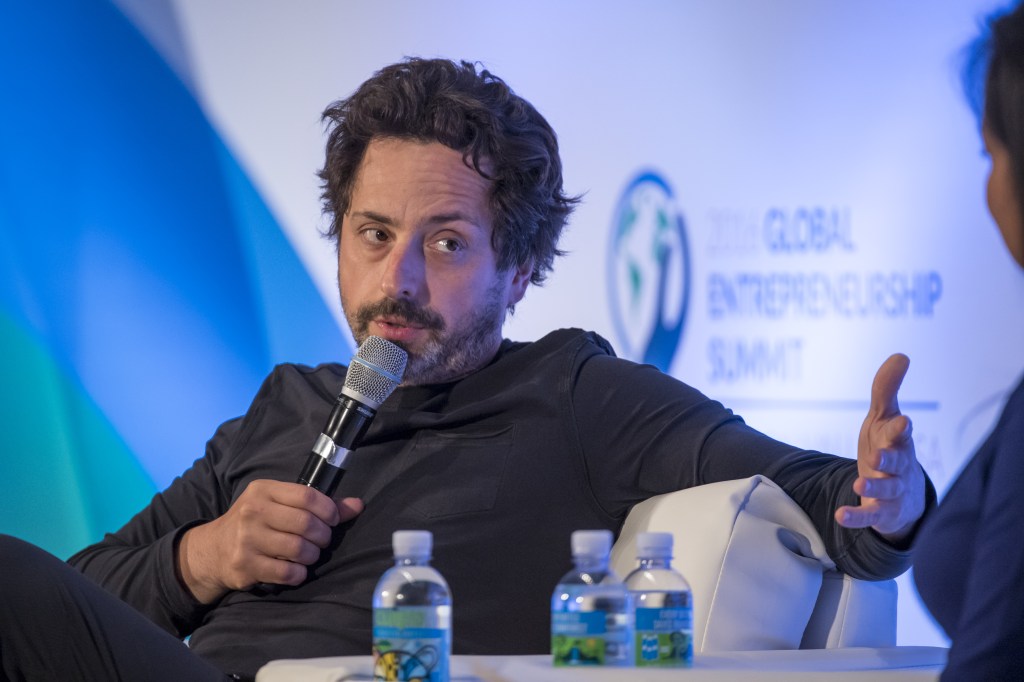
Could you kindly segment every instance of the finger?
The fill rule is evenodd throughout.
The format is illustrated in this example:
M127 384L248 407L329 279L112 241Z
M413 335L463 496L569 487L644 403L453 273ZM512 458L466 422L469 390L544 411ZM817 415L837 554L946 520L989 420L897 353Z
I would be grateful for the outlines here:
M912 441L913 428L911 420L905 415L899 414L885 421L881 428L881 439L883 442L879 443L879 447L901 447Z
M304 582L308 573L306 565L270 556L254 560L253 573L255 577L249 587L253 584L262 583L297 586Z
M340 520L340 516L334 500L313 488L302 484L278 482L271 488L271 498L277 503L291 507L308 511L316 516L329 526L335 526Z
M321 548L326 546L331 542L332 526L324 522L321 518L307 510L281 505L268 514L267 524L274 531L306 540Z
M906 488L905 481L899 477L868 478L860 477L854 482L853 486L854 492L863 497L873 498L883 500L893 500L897 499L905 492Z
M913 424L909 417L903 414L891 415L874 418L869 414L867 419L872 420L868 425L871 432L864 434L875 449L886 448L903 448L912 444Z
M267 538L266 553L270 557L304 565L309 565L317 561L320 555L320 547L300 536L286 533L278 533Z
M358 498L350 497L337 501L337 506L339 513L341 522L345 522L355 517L363 511L364 507L364 503Z
M870 413L876 416L894 415L899 413L897 394L909 367L909 359L905 354L898 353L890 356L880 367L876 374L872 385Z
M882 512L880 508L877 504L870 500L859 506L843 506L837 509L835 513L835 520L841 525L848 528L865 528L879 524L882 518Z
M866 455L863 459L863 463L867 465L868 470L861 469L860 475L870 477L902 476L907 471L907 462L910 458L898 450L886 449L880 449Z
M304 565L314 563L319 556L319 549L307 541L295 535L271 530L264 528L260 533L248 534L248 540L238 547L222 564L225 585L231 589L246 589L259 582L282 584L300 584L305 578L306 572Z

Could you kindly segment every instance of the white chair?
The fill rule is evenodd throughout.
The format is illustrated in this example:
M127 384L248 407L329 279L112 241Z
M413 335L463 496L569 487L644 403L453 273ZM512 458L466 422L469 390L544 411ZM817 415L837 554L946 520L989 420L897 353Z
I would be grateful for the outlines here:
M675 558L672 564L689 580L694 596L694 652L855 647L890 647L896 645L896 581L873 582L858 580L837 572L808 516L777 485L761 475L747 479L714 483L651 498L635 507L629 514L612 552L612 566L622 577L635 566L635 537L641 531L668 531L675 536Z

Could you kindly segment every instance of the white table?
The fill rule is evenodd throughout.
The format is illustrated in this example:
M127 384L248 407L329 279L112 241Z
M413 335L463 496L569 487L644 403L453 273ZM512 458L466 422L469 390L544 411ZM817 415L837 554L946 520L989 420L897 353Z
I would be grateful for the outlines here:
M728 652L696 655L693 669L682 670L658 670L627 668L554 668L548 655L524 656L454 656L452 660L452 682L657 682L680 679L686 682L778 682L822 680L826 678L830 682L935 682L946 660L947 649L935 647L904 646L884 648L858 648ZM262 668L256 678L257 682L330 682L372 680L372 658L368 656L337 657L273 661Z

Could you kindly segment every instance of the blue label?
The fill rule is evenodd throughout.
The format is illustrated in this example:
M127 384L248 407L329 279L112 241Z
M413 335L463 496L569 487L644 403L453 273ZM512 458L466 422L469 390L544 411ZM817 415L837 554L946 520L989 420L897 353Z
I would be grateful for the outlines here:
M663 632L679 630L692 630L692 609L686 608L636 608L636 629Z
M574 636L603 635L606 631L606 614L602 611L590 611L586 612L561 612L552 614L552 633L556 635Z

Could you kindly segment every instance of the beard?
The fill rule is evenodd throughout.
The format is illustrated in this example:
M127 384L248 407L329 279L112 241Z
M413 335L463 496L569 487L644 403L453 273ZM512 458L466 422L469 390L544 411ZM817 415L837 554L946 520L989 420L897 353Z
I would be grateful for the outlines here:
M505 317L504 288L499 280L488 289L481 304L464 317L467 322L449 330L444 318L435 310L401 299L384 298L377 302L365 304L350 313L342 298L343 310L357 344L362 344L369 335L369 324L377 317L393 317L421 327L428 332L427 339L422 348L413 349L400 342L395 342L409 354L401 385L423 385L449 382L467 375L484 366L493 356Z

